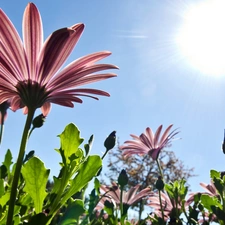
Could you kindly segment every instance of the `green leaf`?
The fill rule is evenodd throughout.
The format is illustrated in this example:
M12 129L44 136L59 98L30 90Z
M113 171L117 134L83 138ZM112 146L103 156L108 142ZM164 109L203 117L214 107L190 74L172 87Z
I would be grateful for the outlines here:
M84 205L83 201L78 199L71 203L70 203L59 224L60 225L73 225L78 224L79 220L79 217L85 212Z
M94 187L97 194L100 195L100 186L101 186L100 182L97 177L94 179Z
M12 160L12 155L10 150L8 149L5 155L5 158L3 164L3 165L7 166L6 167L9 174L11 164L13 163Z
M2 206L7 205L5 204L9 201L10 197L10 191L9 191L5 192L5 193L2 197L1 195L0 202L1 207Z
M63 159L67 162L64 162L64 164L69 164L71 160L72 155L74 159L74 157L80 157L82 152L79 148L80 144L82 143L84 139L80 138L80 132L78 129L74 124L70 123L65 128L63 132L59 135L61 144L61 151L62 151L65 158Z
M210 175L211 179L216 178L220 178L220 172L219 172L215 170L210 170Z
M46 185L47 183L50 170L46 169L43 162L38 158L36 157L31 157L27 162L22 168L22 174L24 178L25 182L25 185L24 190L30 195L34 202L36 214L37 213L43 212L42 211L43 202L47 194L45 190L46 190Z
M4 184L4 179L0 179L0 198L4 195L5 191Z
M209 212L212 212L212 206L214 206L218 207L222 209L222 206L217 198L215 197L210 196L206 194L202 194L201 197L201 202L204 206L205 208L209 210Z
M88 144L85 144L84 147L86 155L87 156L89 154L92 144L94 137L92 134L88 141Z
M5 165L1 165L0 168L0 178L4 178L3 179L7 176L7 167Z
M72 181L70 187L68 191L63 198L62 202L63 201L64 202L72 196L79 191L86 185L87 185L90 180L95 176L102 164L102 160L101 160L100 156L94 155L92 156L88 156L86 161L83 162L78 171L78 173Z
M219 178L214 177L213 180L213 182L217 190L221 197L222 198L224 198L223 194L224 190L224 185L223 180L222 180Z

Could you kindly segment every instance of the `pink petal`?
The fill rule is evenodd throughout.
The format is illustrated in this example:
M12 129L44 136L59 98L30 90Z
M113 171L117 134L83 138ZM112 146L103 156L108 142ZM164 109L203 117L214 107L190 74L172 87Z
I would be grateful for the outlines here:
M28 114L28 107L26 106L24 107L23 108L23 113L24 115Z
M57 96L65 96L63 95L68 96L72 95L81 96L88 96L84 93L91 94L105 96L110 96L109 93L106 92L101 90L95 89L85 88L81 88L79 89L74 89L62 91L57 91L53 92L48 96L52 97ZM91 97L93 96L89 96L87 97Z
M52 100L51 101L51 102L59 105L73 108L74 106L74 105L71 101L63 99L63 100L58 99L54 99ZM76 99L78 100L73 102L82 103L82 100L78 98Z
M99 80L107 79L116 76L116 74L109 73L103 74L91 74L97 72L104 70L113 69L118 69L118 67L114 65L108 64L98 64L87 67L83 68L83 69L76 73L61 73L56 76L49 84L51 85L46 86L50 88L52 87L56 87L62 89L60 88L69 87L67 88L74 86L74 85L78 86L77 83L80 82L80 83L87 79L91 79L94 80L90 82L95 82ZM56 80L54 79L57 79L57 83ZM64 71L63 69L62 72Z
M145 134L143 133L142 133L139 138L140 138L141 142L145 145L150 149L154 147L155 146L152 146L149 140Z
M19 109L24 107L23 102L22 104L21 100L19 96L15 96L17 97L12 98L11 103L11 108L14 112L15 111Z
M166 138L167 140L169 132L173 125L172 123L171 126L170 124L164 132L161 138L160 143L160 144L164 142Z
M41 109L43 116L45 116L46 117L49 113L51 109L51 103L50 102L46 102L42 105Z
M0 104L4 102L5 101L6 101L14 96L13 95L13 94L9 92L7 92L1 91L0 94Z
M2 54L1 56L0 54L0 79L5 81L5 83L6 85L14 87L17 83L19 78L16 74L16 71L12 69L15 69L13 65L10 61L7 61L7 59L3 59L4 56L6 56Z
M45 42L40 54L39 63L40 64L38 72L38 81L42 83L47 83L51 78L59 69L65 61L73 49L80 37L82 33L84 28L84 24L79 24L71 28L65 28L55 31Z
M34 78L31 76L34 76L36 71L36 64L37 60L43 41L43 33L41 17L39 12L35 5L32 3L28 3L24 13L23 24L23 34L24 44L27 56L28 62L30 69L30 74L29 78Z
M156 131L155 133L154 142L154 148L157 148L158 146L158 142L162 128L164 126L160 125Z
M146 135L148 138L152 146L154 146L154 134L152 130L150 129L152 128L147 127L146 130Z
M0 26L1 54L5 55L5 57L10 63L13 71L16 71L18 76L20 76L28 74L26 59L25 53L21 39L17 31L12 23L5 13L0 9Z
M68 77L78 72L81 68L89 66L94 63L110 55L111 53L107 51L101 51L103 52L98 52L87 55L76 60L71 63L62 70L54 79L54 81L52 81L51 86L56 86L54 85L59 84L63 81L64 81L64 77L62 80L62 76L66 76Z

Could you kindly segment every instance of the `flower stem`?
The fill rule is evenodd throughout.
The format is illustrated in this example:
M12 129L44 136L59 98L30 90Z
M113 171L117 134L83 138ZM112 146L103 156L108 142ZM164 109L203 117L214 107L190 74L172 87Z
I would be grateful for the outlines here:
M14 209L17 193L17 189L19 180L25 152L27 142L29 133L30 125L31 127L33 117L35 112L35 109L31 109L27 111L29 112L28 113L24 129L20 146L20 148L17 161L14 175L12 185L9 203L9 208L8 212L7 221L6 225L12 225L13 223L13 219Z
M121 191L120 192L120 212L121 216L120 214L121 220L121 224L123 225L124 224L123 220L122 216L123 218L123 190L124 186L120 186Z
M2 139L4 128L4 121L1 121L0 130L0 145L2 143Z
M157 164L162 181L163 179L164 181L163 173L159 162L157 158L156 160Z
M159 189L159 195L160 205L162 216L163 222L164 220L164 210L162 206L161 192Z

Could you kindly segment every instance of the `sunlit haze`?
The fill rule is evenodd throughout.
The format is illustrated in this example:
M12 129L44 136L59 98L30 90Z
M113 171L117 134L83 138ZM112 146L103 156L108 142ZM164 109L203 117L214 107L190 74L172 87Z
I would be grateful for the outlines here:
M224 27L225 15L225 0L211 0L209 1L204 1L191 5L186 11L184 17L184 22L180 29L180 32L177 38L177 41L180 47L180 49L191 65L192 65L204 73L217 76L220 75L225 75L225 31Z

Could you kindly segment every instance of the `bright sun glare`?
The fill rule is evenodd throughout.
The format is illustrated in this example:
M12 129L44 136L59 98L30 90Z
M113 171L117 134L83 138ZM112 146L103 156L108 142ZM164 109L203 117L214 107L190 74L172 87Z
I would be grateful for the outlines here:
M205 74L216 75L225 75L225 0L208 0L196 5L193 5L187 12L184 17L184 23L182 27L178 36L177 41L183 55L187 58L189 63L198 69Z

